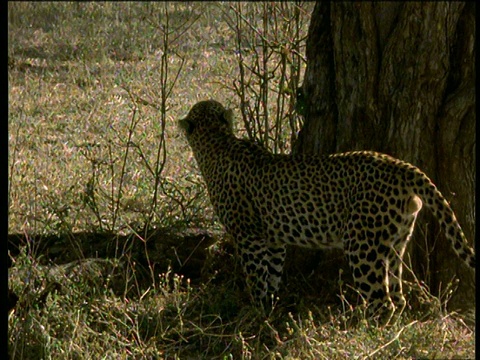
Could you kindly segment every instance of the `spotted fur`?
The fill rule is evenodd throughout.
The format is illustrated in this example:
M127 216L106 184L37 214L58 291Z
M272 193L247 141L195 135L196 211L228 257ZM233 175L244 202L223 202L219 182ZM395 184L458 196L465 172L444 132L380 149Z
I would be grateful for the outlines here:
M275 155L253 142L235 137L232 125L232 113L215 100L198 102L180 123L185 132L208 188L210 198L216 212L227 231L235 239L249 286L255 299L261 302L278 289L283 268L287 244L311 248L340 248L344 250L353 274L356 287L370 305L371 315L381 311L389 318L396 309L402 311L406 303L402 291L402 259L418 213L424 205L432 211L459 257L471 267L475 268L475 256L449 204L429 178L415 166L387 155L375 152L359 151L323 156L305 156Z

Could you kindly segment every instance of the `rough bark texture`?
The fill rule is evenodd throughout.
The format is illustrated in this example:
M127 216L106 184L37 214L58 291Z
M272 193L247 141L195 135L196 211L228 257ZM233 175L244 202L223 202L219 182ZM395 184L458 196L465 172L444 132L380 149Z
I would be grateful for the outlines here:
M308 63L303 88L305 99L305 123L293 152L308 152L324 154L355 150L373 150L387 153L416 165L429 175L451 204L468 239L474 241L475 167L475 45L475 3L451 2L343 2L317 2L311 20L306 54ZM433 218L426 210L421 212L410 250L415 274L426 281L434 294L439 288L444 289L454 275L460 279L459 288L449 304L456 308L469 308L474 302L475 295L473 274L456 257Z

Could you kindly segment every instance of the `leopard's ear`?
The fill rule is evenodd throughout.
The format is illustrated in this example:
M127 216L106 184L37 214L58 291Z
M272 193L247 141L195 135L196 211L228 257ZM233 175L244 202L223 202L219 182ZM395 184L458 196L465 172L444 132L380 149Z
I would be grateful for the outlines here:
M234 114L232 109L227 109L224 111L223 118L224 120L227 125L231 128L233 127L233 122Z
M189 121L188 118L184 118L186 119L182 119L178 121L180 128L182 128L184 130L187 135L188 135L192 134L195 128L195 124L194 126L193 122Z

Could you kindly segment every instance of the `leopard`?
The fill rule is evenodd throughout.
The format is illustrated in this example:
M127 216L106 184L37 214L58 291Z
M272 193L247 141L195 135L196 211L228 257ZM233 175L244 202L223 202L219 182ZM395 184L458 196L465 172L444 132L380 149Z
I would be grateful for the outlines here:
M214 212L234 242L250 293L256 304L266 304L279 289L288 245L314 249L337 248L343 250L352 274L354 286L366 303L369 317L388 323L395 313L402 313L406 304L402 286L402 275L405 250L411 238L417 216L424 204L434 214L457 255L475 271L475 255L449 203L426 174L414 165L382 153L371 151L353 151L326 155L274 154L258 143L235 135L233 123L233 111L215 100L205 100L195 104L178 124L184 133L205 183Z

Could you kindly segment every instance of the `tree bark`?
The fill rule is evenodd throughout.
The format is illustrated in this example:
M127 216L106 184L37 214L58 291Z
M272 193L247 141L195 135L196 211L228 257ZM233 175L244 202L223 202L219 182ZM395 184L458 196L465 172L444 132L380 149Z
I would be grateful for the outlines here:
M473 243L474 236L475 172L475 43L475 2L450 2L317 2L312 15L306 48L307 66L303 88L305 99L305 122L293 152L324 154L356 150L373 150L383 152L407 161L419 167L431 178L451 204L468 239ZM418 278L426 281L433 293L443 290L454 276L460 279L459 288L450 302L453 308L469 308L475 302L473 273L455 256L450 244L439 230L437 222L427 211L421 211L409 253L412 259L413 269Z

